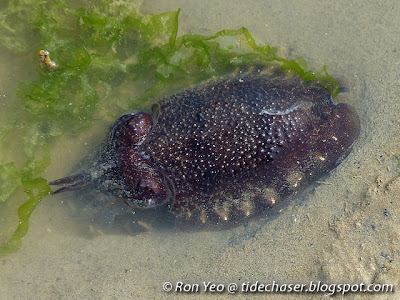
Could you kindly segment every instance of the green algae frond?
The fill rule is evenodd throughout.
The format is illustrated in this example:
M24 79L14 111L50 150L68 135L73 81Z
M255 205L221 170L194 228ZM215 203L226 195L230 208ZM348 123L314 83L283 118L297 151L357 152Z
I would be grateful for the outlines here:
M0 153L5 154L0 159L0 209L4 209L4 204L14 200L18 191L24 191L26 200L17 210L18 223L14 233L0 246L0 254L12 253L20 248L23 236L28 232L29 217L39 202L52 192L42 174L50 164L51 146L63 135L77 135L83 130L91 127L95 119L106 118L110 122L123 112L147 105L149 100L168 90L224 73L240 65L270 62L279 63L284 70L291 70L307 81L316 80L335 96L341 91L335 80L326 73L326 66L318 73L309 72L304 59L290 60L277 56L277 49L268 45L259 45L245 27L234 30L222 30L211 36L192 34L178 35L178 22L179 10L155 15L141 15L131 2L104 0L96 1L96 6L89 5L75 8L62 1L11 0L1 6L0 24L3 52L24 57L33 57L25 63L36 73L33 80L19 82L16 93L20 105L4 113L5 117L0 122ZM42 49L48 50L58 67L50 70L42 65L37 58L37 52ZM131 95L125 91L135 82L140 84L139 94Z

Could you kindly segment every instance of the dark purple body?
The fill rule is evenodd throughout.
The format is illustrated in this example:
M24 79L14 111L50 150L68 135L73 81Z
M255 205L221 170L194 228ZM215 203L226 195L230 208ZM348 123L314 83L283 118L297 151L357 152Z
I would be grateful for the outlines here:
M121 117L113 126L106 146L101 150L99 159L89 171L53 182L53 184L71 184L58 191L74 189L91 184L102 191L112 193L133 207L152 208L169 203L171 212L185 219L200 223L235 223L266 212L334 168L348 153L360 130L358 116L351 107L345 104L334 104L329 93L317 83L305 83L295 75L283 73L274 68L259 70L249 70L211 81L194 88L163 99L154 106L153 112L134 112Z

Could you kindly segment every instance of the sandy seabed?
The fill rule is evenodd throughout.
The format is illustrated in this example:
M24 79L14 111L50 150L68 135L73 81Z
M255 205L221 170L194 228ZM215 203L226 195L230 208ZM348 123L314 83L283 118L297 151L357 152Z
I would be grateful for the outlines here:
M222 283L226 289L229 283L281 283L306 283L320 281L324 283L387 283L399 287L400 223L400 118L399 56L400 50L400 2L390 1L371 2L363 1L241 1L233 0L211 1L164 1L151 0L142 2L142 13L158 13L181 8L179 34L188 33L212 34L221 29L236 29L244 25L258 40L283 49L289 57L303 56L312 70L319 70L325 63L330 74L346 81L350 92L339 99L355 107L361 119L361 134L350 155L298 203L287 208L278 216L270 220L256 220L246 225L223 231L184 232L177 230L146 230L137 235L109 234L92 228L85 230L65 213L68 203L68 195L43 200L32 216L30 230L20 251L0 259L0 299L118 299L205 298L216 294L204 293L203 282ZM61 163L51 167L45 177L54 178L80 159L77 153L65 151L55 154ZM198 293L165 293L163 287L164 282L171 282L174 290L177 282L201 285ZM345 299L400 299L400 294L395 293L348 293ZM327 299L323 294L279 294L268 294L268 299ZM59 150L71 148L78 142L66 140ZM247 299L257 295L237 292L236 299ZM223 298L231 296L225 291L216 297Z

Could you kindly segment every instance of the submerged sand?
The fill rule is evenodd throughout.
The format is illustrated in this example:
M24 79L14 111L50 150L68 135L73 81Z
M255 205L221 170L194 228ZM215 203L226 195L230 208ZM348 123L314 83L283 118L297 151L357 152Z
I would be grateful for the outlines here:
M142 223L143 231L136 235L117 233L109 234L78 222L66 212L71 211L68 195L44 199L32 215L30 231L23 241L23 248L15 254L0 258L0 299L118 299L203 298L214 294L163 292L163 282L199 283L201 291L204 280L223 284L251 282L307 283L321 281L325 283L389 283L399 287L400 223L400 128L399 47L400 3L392 1L369 2L363 1L247 1L226 0L220 1L164 1L150 0L144 2L141 8L142 13L156 13L182 8L180 16L180 34L191 33L211 34L221 29L245 27L258 39L285 50L289 57L303 56L315 71L325 63L331 75L344 80L351 91L339 99L355 107L360 117L362 130L351 154L300 201L286 209L277 217L270 220L257 220L230 230L218 231L183 232L175 229L155 230ZM87 149L86 141L100 138L79 137L75 140L66 140L53 151L53 161L61 161L51 167L45 177L54 178L69 172L71 167ZM352 293L346 299L400 299L399 293ZM326 299L322 294L264 294L271 299ZM249 299L253 294L237 293L236 299ZM216 298L230 297L225 291Z

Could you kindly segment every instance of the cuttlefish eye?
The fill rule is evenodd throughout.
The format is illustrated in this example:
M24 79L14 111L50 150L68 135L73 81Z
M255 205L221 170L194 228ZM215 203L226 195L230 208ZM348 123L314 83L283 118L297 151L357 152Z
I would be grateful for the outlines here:
M128 205L135 207L146 208L153 208L164 204L169 198L169 190L164 180L164 176L153 164L149 156L143 154L142 146L150 134L154 126L154 122L152 114L145 112L135 112L135 113L124 115L113 126L111 137L112 144L117 155L118 163L124 188L123 197Z
M118 141L118 146L131 147L140 146L147 137L151 131L153 126L153 118L151 114L144 112L137 112L137 113L125 115L118 120L113 127L113 131L117 141Z
M151 115L147 113L138 113L129 119L127 123L126 132L135 139L136 144L142 142L142 141L150 132L153 124L153 120Z
M126 203L131 206L135 207L144 208L148 209L163 205L168 199L168 192L164 183L163 182L161 177L159 177L155 174L142 174L143 176L138 181L133 193L132 197L126 199Z

